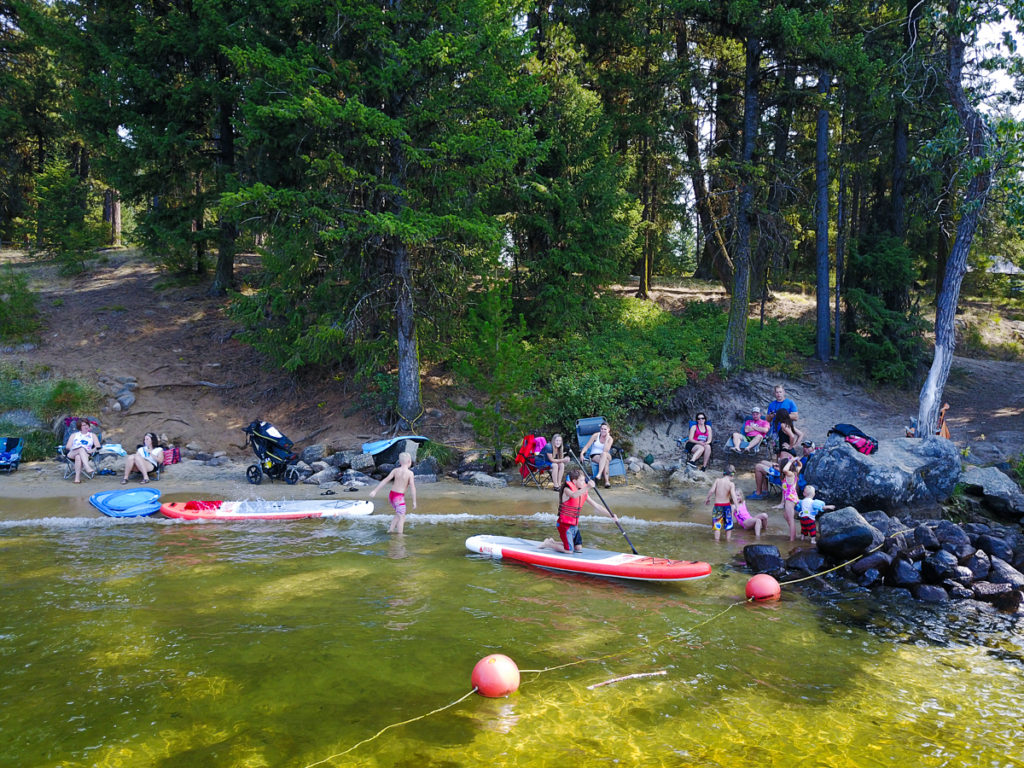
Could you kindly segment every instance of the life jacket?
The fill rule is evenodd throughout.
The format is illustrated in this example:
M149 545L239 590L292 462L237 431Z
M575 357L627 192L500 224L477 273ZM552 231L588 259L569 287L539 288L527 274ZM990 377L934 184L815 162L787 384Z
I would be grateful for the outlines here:
M558 523L568 525L577 525L583 505L587 499L589 494L585 493L578 497L570 497L560 502L558 509ZM571 481L567 481L566 486L570 491L574 491L578 490L577 486Z

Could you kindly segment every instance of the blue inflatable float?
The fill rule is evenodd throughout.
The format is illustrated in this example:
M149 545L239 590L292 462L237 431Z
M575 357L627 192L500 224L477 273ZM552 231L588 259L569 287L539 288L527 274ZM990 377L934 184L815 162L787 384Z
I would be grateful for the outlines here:
M160 490L141 487L140 489L128 489L98 492L90 496L89 500L92 505L105 515L120 518L135 517L151 515L159 511L161 505L160 498Z

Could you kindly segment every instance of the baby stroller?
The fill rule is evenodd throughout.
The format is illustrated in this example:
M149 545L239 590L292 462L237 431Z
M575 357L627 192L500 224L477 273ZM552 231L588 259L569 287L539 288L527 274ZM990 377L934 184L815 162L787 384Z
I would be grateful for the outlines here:
M294 443L269 422L255 421L242 429L247 434L246 445L251 444L258 463L247 467L246 476L250 484L260 484L264 474L271 479L284 479L287 484L292 485L298 482L300 475L298 469L294 465L298 457L292 450Z

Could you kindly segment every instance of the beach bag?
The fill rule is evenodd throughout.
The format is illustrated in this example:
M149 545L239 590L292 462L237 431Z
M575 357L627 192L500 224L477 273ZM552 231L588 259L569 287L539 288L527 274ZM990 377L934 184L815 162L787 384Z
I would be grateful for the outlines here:
M829 434L836 434L842 437L858 451L867 455L873 454L878 449L878 441L866 434L858 428L850 424L841 423L834 426L829 432Z
M168 446L164 448L164 459L163 464L166 465L180 463L181 460L180 449L174 446Z

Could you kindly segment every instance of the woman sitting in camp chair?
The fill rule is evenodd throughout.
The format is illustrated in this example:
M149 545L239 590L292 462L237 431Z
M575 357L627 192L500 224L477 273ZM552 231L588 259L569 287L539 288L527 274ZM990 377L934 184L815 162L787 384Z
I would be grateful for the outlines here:
M65 455L74 465L74 483L80 483L83 469L91 476L95 469L91 462L92 457L100 447L99 439L92 431L92 425L87 419L80 419L75 432L70 435L65 446Z
M141 483L149 483L149 474L162 465L164 460L164 452L155 433L149 432L144 435L144 443L139 446L135 454L127 457L123 478L120 484L127 484L130 475L137 470L142 476Z
M609 468L612 456L611 450L614 439L610 434L610 428L606 421L600 425L599 431L592 434L582 449L581 454L584 460L588 459L597 465L597 470L594 474L594 479L597 483L603 476L605 489L610 487Z

